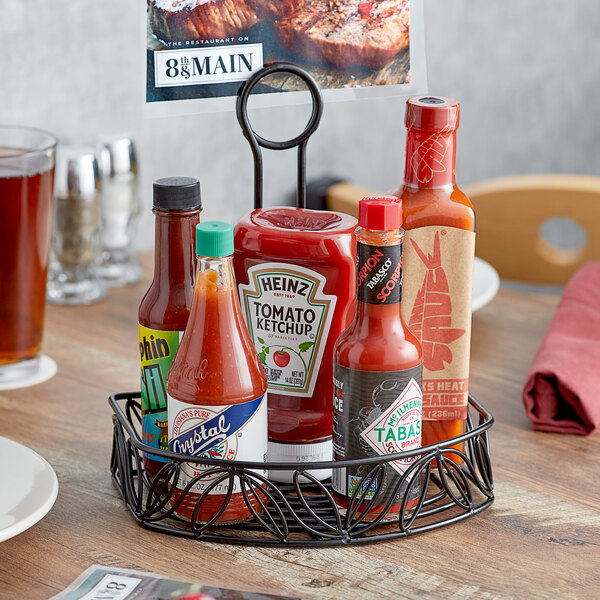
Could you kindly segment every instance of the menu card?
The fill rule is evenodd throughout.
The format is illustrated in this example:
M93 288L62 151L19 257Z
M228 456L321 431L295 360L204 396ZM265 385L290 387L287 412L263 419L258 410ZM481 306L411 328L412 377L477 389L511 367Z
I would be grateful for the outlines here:
M300 600L287 596L283 596L241 591L179 581L153 573L94 565L84 572L67 588L48 600L211 600Z
M318 83L326 100L340 100L364 97L417 94L426 91L426 82L422 0L218 0L149 0L143 3L146 47L146 100L148 112L157 116L232 109L240 84L264 66L276 62L293 63L308 71ZM306 102L309 97L302 82L290 75L276 73L264 78L255 88L256 100L253 107Z

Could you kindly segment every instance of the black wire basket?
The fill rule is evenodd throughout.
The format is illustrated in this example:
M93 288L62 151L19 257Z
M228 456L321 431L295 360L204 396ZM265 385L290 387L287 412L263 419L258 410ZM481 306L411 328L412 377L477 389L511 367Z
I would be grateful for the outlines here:
M194 457L161 450L145 445L140 439L141 421L140 392L114 394L108 399L113 411L114 434L111 467L112 478L133 516L140 525L151 530L205 541L254 545L329 546L363 543L405 537L455 523L477 514L493 503L493 482L487 432L493 423L493 416L470 396L466 433L445 442L405 452L371 458L348 461L309 463L253 463ZM413 458L411 466L396 484L396 493L400 490L400 501L394 493L386 504L379 499L384 486L375 485L375 491L366 502L358 485L346 509L340 509L334 501L330 483L314 476L316 470L368 465L367 482L377 482L383 478L386 462ZM221 524L216 521L229 504L234 486L239 489L251 516L245 523ZM229 491L222 496L222 505L207 522L201 522L195 517L212 488L225 482ZM195 509L190 520L179 518L176 513L191 487L206 476L211 482L203 493L194 495ZM174 496L183 463L198 463L205 470ZM167 460L153 478L144 470L143 453L161 456ZM264 473L271 471L293 471L292 484L269 480ZM375 518L371 517L375 506L383 506Z

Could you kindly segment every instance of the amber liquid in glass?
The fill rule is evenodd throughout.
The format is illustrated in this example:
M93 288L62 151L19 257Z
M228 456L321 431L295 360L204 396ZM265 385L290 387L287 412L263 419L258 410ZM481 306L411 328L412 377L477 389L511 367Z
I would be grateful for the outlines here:
M54 169L30 174L0 168L0 258L0 365L6 365L35 357L41 350L46 294L46 282L49 259L54 202L53 191ZM16 150L12 148L0 148L0 158L7 155L24 154L25 150Z

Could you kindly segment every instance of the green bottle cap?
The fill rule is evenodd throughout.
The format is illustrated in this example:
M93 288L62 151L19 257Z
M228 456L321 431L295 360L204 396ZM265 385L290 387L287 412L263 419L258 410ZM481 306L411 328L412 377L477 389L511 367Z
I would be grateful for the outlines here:
M207 221L196 226L196 253L198 256L213 257L222 257L234 254L234 245L233 226L229 223L221 221Z

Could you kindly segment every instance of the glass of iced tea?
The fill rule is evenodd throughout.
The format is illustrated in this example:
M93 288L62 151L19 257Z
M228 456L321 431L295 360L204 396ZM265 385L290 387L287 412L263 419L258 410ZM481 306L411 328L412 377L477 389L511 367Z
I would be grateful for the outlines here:
M50 134L40 130L22 127L0 126L0 382L0 386L25 379L35 374L39 367L45 309L46 283L50 249L54 203L53 188L56 138Z

